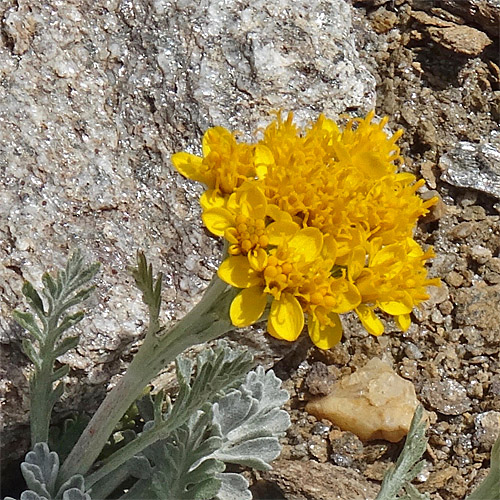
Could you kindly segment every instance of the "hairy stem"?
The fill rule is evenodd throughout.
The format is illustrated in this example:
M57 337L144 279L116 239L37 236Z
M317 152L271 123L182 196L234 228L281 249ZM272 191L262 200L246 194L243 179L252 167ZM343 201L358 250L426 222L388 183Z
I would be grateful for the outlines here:
M59 480L61 484L74 474L85 474L97 458L116 425L133 402L140 397L145 386L167 365L186 349L194 345L212 340L232 329L229 317L229 306L237 291L228 286L216 276L207 289L201 301L178 323L165 334L158 336L153 332L149 332L143 344L137 353L124 376L107 396L94 415L60 470Z
M32 449L37 443L44 442L48 442L48 438L51 413L54 403L52 400L52 392L53 384L52 380L53 366L53 359L51 355L53 351L56 339L53 333L56 327L56 321L53 319L46 324L45 333L46 342L40 346L40 357L42 361L40 370L36 370L30 383L31 402L30 419L31 441Z

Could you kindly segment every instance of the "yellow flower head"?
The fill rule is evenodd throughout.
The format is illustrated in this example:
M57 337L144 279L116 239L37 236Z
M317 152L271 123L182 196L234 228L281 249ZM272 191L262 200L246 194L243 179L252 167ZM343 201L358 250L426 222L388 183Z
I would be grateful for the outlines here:
M353 310L360 302L361 297L355 286L343 277L333 278L330 272L333 264L331 260L323 260L319 258L323 247L323 236L317 228L302 228L290 220L270 223L267 229L271 249L268 253L262 249L253 255L243 256L231 256L222 263L218 272L220 278L231 285L242 289L231 305L230 314L233 325L241 327L251 325L260 319L268 302L271 301L268 319L268 332L277 338L292 341L298 337L304 325L304 313L308 314L310 319L310 335L317 337L317 343L326 348L332 346L340 340L342 330L337 314Z
M247 255L250 251L254 252L260 248L267 248L269 241L266 230L267 201L262 191L250 183L246 183L230 196L225 207L215 207L204 210L202 217L206 227L216 236L224 236L229 243L228 251L230 255Z
M357 275L353 276L354 281L361 295L364 307L357 311L362 323L370 333L379 334L384 331L379 320L370 312L376 306L389 315L394 316L397 323L402 330L406 330L410 325L410 314L413 308L429 298L426 288L431 285L439 287L439 279L427 279L427 271L424 266L425 262L434 255L431 248L425 252L421 249L420 245L411 238L407 238L401 242L382 247L380 239L374 241L369 250L368 265L362 268Z
M436 200L423 201L416 192L423 183L410 174L397 171L402 161L397 143L401 130L389 137L384 130L388 118L374 124L372 111L364 119L350 118L343 128L321 115L306 131L294 126L292 113L282 120L281 114L265 129L263 138L255 144L239 144L230 132L220 127L209 129L203 139L203 159L186 153L175 153L172 160L177 169L187 177L204 183L208 188L201 198L204 225L216 236L224 237L228 244L228 256L218 270L219 278L241 290L232 303L230 310L231 321L238 327L248 326L261 319L267 310L267 331L276 338L293 341L300 335L307 317L308 332L313 342L320 348L327 349L339 342L342 335L340 314L355 311L364 327L373 335L380 335L385 329L377 314L381 312L393 317L403 331L409 327L411 310L428 298L427 287L439 285L439 280L427 278L425 263L433 255L431 249L424 252L412 237L416 222Z
M233 193L235 189L245 182L248 178L254 178L255 174L253 147L246 144L237 143L235 137L227 130L221 127L215 127L208 130L204 135L202 144L203 158L184 152L177 153L172 156L172 162L179 172L187 178L206 184L208 190L202 198L206 206L223 205L223 199Z

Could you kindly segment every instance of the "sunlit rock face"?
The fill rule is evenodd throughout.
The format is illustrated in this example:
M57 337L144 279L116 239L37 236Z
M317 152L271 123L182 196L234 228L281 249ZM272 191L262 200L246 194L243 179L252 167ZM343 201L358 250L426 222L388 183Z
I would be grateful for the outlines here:
M418 404L413 384L396 374L390 366L377 358L373 358L365 366L349 376L337 382L328 396L309 402L305 410L321 419L328 419L343 430L352 432L363 440L383 439L393 442L397 442L407 435L413 415Z
M125 267L133 263L136 250L142 248L157 270L164 272L164 322L179 319L198 298L218 266L222 247L202 229L197 199L202 189L174 172L168 160L173 152L186 149L196 152L203 130L215 124L247 133L268 122L274 109L293 110L302 125L322 112L334 118L346 110L366 112L375 105L375 80L358 59L351 22L351 7L344 0L267 2L263 1L146 1L64 2L34 0L29 2L4 2L0 8L4 41L0 48L0 313L2 427L16 428L28 418L27 380L28 362L18 347L23 334L11 321L11 310L22 305L21 289L24 278L38 285L42 272L62 266L72 247L85 249L89 260L103 263L97 293L88 304L89 313L76 332L83 334L80 346L63 357L71 367L66 398L59 409L95 408L112 376L123 371L142 335L147 316ZM268 363L280 355L283 344L262 336L256 328L253 334L235 335L260 354L260 361ZM4 457L23 454L22 431L19 436L3 433Z

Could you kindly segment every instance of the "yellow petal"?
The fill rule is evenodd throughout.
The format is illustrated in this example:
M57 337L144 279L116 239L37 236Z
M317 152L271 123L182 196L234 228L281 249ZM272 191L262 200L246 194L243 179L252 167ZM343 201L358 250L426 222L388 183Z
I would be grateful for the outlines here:
M269 243L272 245L278 245L285 241L289 240L293 235L299 231L300 226L294 222L290 221L284 221L280 221L274 222L268 225L266 229L266 232L269 238Z
M250 264L253 269L257 271L262 271L267 264L267 252L262 248L260 247L256 249L249 252L247 256Z
M225 203L225 198L219 192L214 189L209 189L202 194L200 198L200 204L203 210L206 210L219 207L224 207Z
M371 334L376 336L381 335L384 331L384 327L382 322L376 315L373 308L367 306L362 304L357 307L356 312L362 324L367 331Z
M234 218L231 213L227 210L223 208L214 208L204 211L202 214L202 219L205 225L210 232L217 236L223 236L225 232L229 227L233 227L235 225Z
M207 184L207 174L202 169L202 158L196 156L185 152L180 152L174 154L171 158L171 160L176 169L184 176L195 181Z
M230 132L226 129L222 127L214 127L207 130L204 135L202 141L202 146L203 156L206 157L210 154L211 151L216 150L218 145L220 147L221 142L232 142L236 143L235 139Z
M413 303L411 298L406 292L401 301L380 301L378 305L383 311L391 315L396 316L407 314L411 312L413 307Z
M251 325L260 319L264 311L267 301L268 294L264 293L261 287L255 286L241 291L234 299L231 304L230 311L230 317L234 326L243 327Z
M337 303L332 309L333 312L341 314L345 313L354 309L360 304L361 300L361 295L358 289L355 285L348 281L343 278L339 278L339 284L343 285L336 295Z
M323 238L323 246L321 254L324 260L328 259L336 262L338 249L336 239L332 235L328 235Z
M392 163L388 161L383 161L380 156L372 152L360 152L352 157L352 162L361 172L365 176L369 178L376 179L381 177L393 171L394 167Z
M257 285L261 282L261 278L257 272L253 269L252 269L246 256L231 256L221 263L217 273L220 279L237 288L249 288Z
M309 316L308 323L308 327L309 335L313 343L319 348L324 350L329 349L339 343L342 337L343 328L338 314L330 314L329 318L333 321L333 325L322 325L314 315Z
M401 330L404 331L408 330L411 324L411 319L409 314L402 314L404 315L399 315L394 317L396 323Z
M292 217L289 213L282 210L276 205L272 204L268 204L267 206L266 213L269 217L275 221L287 221L291 222L292 221Z
M304 314L299 302L293 295L286 293L281 296L280 300L273 300L269 314L268 325L268 331L274 336L283 340L292 341L296 340L302 331L304 324Z
M306 262L313 262L319 255L323 245L323 236L320 230L314 227L307 227L295 233L289 242L289 247L293 249L296 255L303 257Z
M224 233L224 237L229 243L233 245L238 244L238 248L239 246L239 240L238 236L239 234L235 227L229 227Z
M341 143L340 139L342 138L338 137L337 139L332 141L332 146L334 150L335 154L341 163L342 162L348 164L350 164L350 156L348 151L345 146Z
M264 194L261 190L253 186L252 187L242 190L240 198L241 212L243 215L251 217L255 219L264 219L266 215L267 202Z
M380 265L387 265L392 263L390 262L404 262L406 254L404 248L401 244L393 244L383 248L376 253L370 263L370 266L374 267Z
M366 253L365 249L361 246L356 246L352 251L349 258L348 267L348 275L351 280L356 280L359 276L361 272L365 265Z
M333 120L326 118L324 118L322 114L321 116L323 119L322 118L321 125L321 129L325 130L333 135L337 135L341 132L340 131L337 124Z
M407 238L406 242L407 240L408 251L407 253L408 257L418 257L424 254L424 253L421 247L416 241L411 238Z
M265 177L268 171L268 167L274 165L274 158L272 153L268 147L259 144L255 148L255 153L254 158L255 166L258 178L261 179Z

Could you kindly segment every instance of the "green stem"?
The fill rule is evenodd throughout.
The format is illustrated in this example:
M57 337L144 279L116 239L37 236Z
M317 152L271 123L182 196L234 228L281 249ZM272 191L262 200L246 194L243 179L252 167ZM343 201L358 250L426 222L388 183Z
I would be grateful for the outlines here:
M98 481L103 478L131 458L158 440L163 439L179 426L185 422L178 419L174 420L169 420L146 431L113 454L104 464L102 467L88 477L85 482L86 488L89 488Z
M188 347L215 339L233 328L229 319L229 306L237 291L224 283L216 275L207 289L201 301L178 323L166 333L158 337L152 331L146 338L123 377L107 396L94 415L60 470L59 479L60 484L75 474L85 474L97 458L116 425L133 402L140 397L145 386L166 366Z
M36 443L43 442L48 442L48 438L51 414L53 406L55 402L53 394L53 382L52 378L54 361L52 355L56 339L54 333L57 327L57 317L52 317L50 321L44 324L44 337L46 340L44 344L40 346L40 357L42 361L40 370L35 369L30 385L31 400L30 417L31 445L32 449Z

